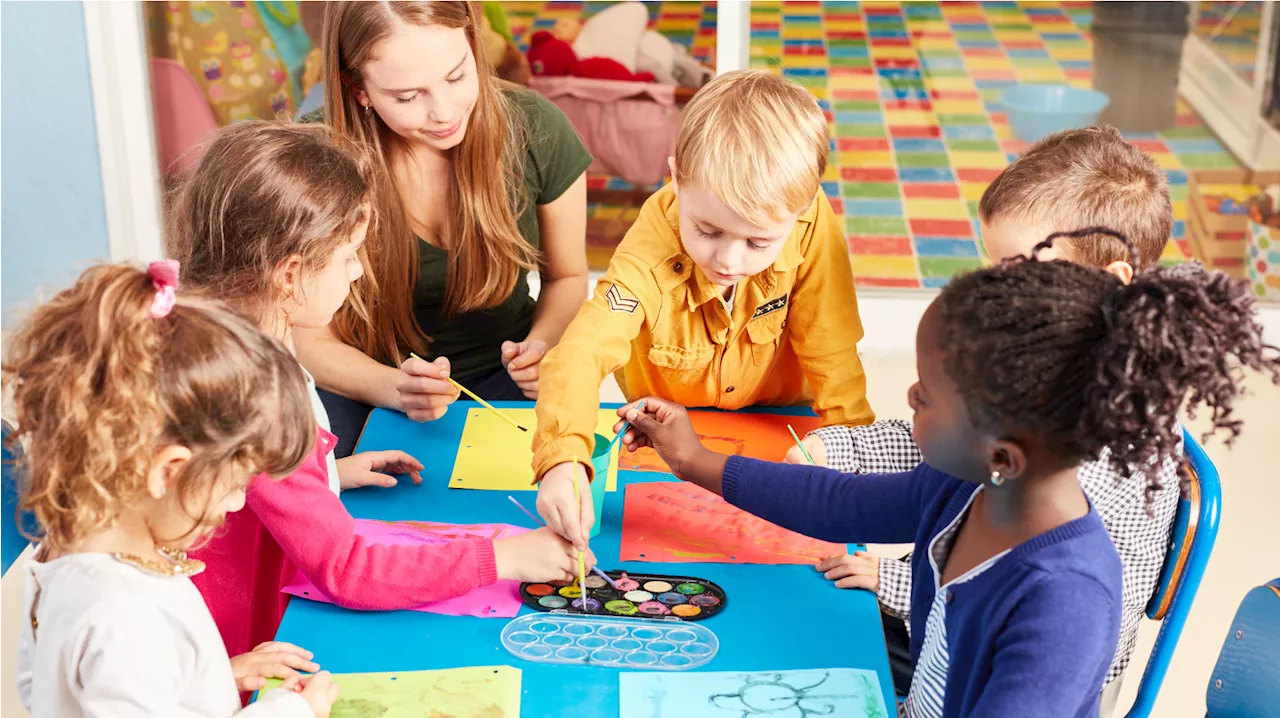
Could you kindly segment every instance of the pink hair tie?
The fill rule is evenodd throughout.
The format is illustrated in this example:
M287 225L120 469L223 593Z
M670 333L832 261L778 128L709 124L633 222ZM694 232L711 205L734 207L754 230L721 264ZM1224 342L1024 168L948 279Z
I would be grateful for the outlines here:
M172 310L176 304L176 290L178 286L179 265L178 261L170 259L151 262L148 268L148 275L157 291L150 309L150 317L156 319L166 317Z

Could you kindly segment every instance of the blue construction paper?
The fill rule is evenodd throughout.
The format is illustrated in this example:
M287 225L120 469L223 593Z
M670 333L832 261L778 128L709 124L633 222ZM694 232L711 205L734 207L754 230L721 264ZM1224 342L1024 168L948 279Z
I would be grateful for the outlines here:
M702 718L816 718L820 716L837 716L841 718L889 718L875 671L845 668L756 672L625 672L620 675L620 718L686 718L693 715Z

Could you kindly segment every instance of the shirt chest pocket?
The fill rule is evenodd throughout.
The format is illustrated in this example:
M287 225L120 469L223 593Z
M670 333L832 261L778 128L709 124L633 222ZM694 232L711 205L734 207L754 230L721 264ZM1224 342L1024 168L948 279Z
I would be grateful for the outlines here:
M705 372L715 354L714 346L707 345L690 349L673 345L655 345L648 352L648 359L651 364L659 368L663 374L691 378L698 373Z
M776 311L751 321L747 325L747 333L753 360L756 365L768 365L776 355L787 324L786 311Z

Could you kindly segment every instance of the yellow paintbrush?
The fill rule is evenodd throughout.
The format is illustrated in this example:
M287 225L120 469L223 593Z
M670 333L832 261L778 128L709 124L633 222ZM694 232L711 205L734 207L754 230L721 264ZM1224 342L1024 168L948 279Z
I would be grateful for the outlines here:
M452 385L497 415L512 426L524 432L529 431L511 418L450 377L445 378ZM410 356L419 360L426 361L411 351Z
M587 588L585 584L585 570L584 557L582 551L577 551L579 584L581 589L581 608L585 614L587 611ZM581 508L580 493L578 485L579 466L577 456L573 457L574 472L573 481L575 500L578 504L581 519Z

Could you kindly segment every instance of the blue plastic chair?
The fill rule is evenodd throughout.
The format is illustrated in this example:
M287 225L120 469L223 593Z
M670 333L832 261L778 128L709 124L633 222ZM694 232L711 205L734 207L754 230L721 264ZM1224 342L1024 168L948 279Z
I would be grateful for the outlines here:
M1280 705L1280 577L1265 585L1253 589L1245 597L1236 613L1211 677L1206 696L1207 718L1249 718L1274 714Z
M1190 480L1188 494L1180 499L1172 531L1172 541L1156 591L1147 607L1147 618L1163 622L1140 682L1135 701L1126 718L1146 718L1150 715L1201 582L1216 539L1221 505L1221 488L1218 471L1202 448L1184 428L1184 456Z
M28 545L29 541L21 532L18 521L18 487L17 482L18 468L16 463L22 456L22 447L15 442L12 446L8 440L13 428L6 422L0 421L3 445L2 458L2 470L3 480L0 489L2 496L2 531L0 545L0 574L6 573L12 564Z

